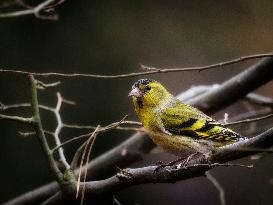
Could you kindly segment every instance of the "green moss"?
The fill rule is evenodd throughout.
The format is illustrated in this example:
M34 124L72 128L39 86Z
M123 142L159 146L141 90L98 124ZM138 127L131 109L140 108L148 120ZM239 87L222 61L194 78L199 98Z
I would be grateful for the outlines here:
M64 172L63 177L61 183L61 188L63 193L68 194L72 194L76 192L76 179L74 173L71 169L69 169Z

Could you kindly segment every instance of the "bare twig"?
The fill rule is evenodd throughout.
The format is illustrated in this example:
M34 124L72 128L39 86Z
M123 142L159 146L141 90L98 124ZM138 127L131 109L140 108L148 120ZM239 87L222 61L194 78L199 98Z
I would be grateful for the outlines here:
M85 188L86 190L85 184L87 176L88 168L88 164L92 148L93 148L94 143L96 139L96 137L98 133L99 125L98 125L96 129L94 131L90 138L92 137L93 139L91 142L90 146L89 147L88 153L86 159L85 168L84 177L83 179L84 185L82 189L81 196L81 205L83 205L83 202L85 194ZM88 144L88 142L86 145L87 148Z
M219 193L220 204L222 205L226 205L225 194L224 188L222 187L216 178L212 175L210 171L207 171L206 174L207 179L211 182L218 191Z
M153 71L163 72L163 73L167 71L168 72L186 71L202 71L207 70L212 68L221 67L233 64L247 60L259 58L264 57L273 57L273 54L258 54L254 55L244 56L238 58L223 62L212 64L213 65L195 67L183 68L177 68L165 69L153 67L148 66L140 64L141 68L146 70Z
M62 162L66 169L69 169L70 167L65 157L63 148L61 148L60 144L61 144L59 136L61 130L64 126L61 118L60 111L62 103L65 103L74 105L76 103L74 102L63 98L60 93L57 93L57 103L55 108L53 108L43 105L36 105L40 108L54 113L57 122L57 126L54 132L55 133L53 133L49 131L43 130L43 132L51 135L53 134L55 140L56 146L60 146L57 149L60 157L60 161ZM24 118L17 116L9 116L0 114L0 119L11 120L27 124L31 124L34 122L32 118ZM1 104L1 110L6 110L16 108L26 107L30 107L31 105L32 104L26 103L22 103L10 105L6 105L2 103ZM55 83L46 84L40 81L35 81L36 83L36 89L38 85L47 88L55 86L59 84L59 82ZM29 136L34 134L32 133L24 133L20 132L19 134L23 136Z
M102 130L100 131L107 131L108 129L109 128L105 129L105 128L110 126L111 128L113 125L113 128L118 129L122 129L126 127L119 127L115 125L118 123L120 125L132 125L141 126L143 125L139 122L133 121L121 121L123 122L115 122L108 125L103 128L101 128ZM67 128L78 129L96 129L96 126L90 125L80 125L72 124L74 125L70 124L63 124L63 127Z
M91 143L88 153L88 155L86 161L88 164L88 160L89 158L90 152L92 148L93 143L91 142L94 142L95 138L95 137L99 131L99 126L97 126L97 127L92 133L86 143L84 149L83 154L81 159L81 163L80 166L78 179L77 183L77 187L76 198L78 198L80 182L81 180L81 171L83 166L84 160L86 153L87 150L90 143ZM84 175L84 181L86 180L87 166L86 167L86 171Z
M20 6L24 8L29 8L27 9L33 8L33 7L25 3L24 0L15 0L15 4L16 3Z
M45 136L41 121L40 116L39 110L37 93L36 82L33 76L31 75L29 76L31 88L31 101L33 117L34 120L33 125L37 134L37 136L40 142L40 144L45 155L50 166L51 170L55 176L56 180L60 183L62 179L62 174L58 167L57 166L50 149Z
M238 121L232 122L228 122L224 124L227 126L236 125L246 123L256 122L262 120L266 119L271 118L273 117L273 113L263 116L250 119L246 119Z
M37 88L42 89L50 88L55 87L61 83L62 82L58 81L53 83L46 83L39 81L37 81Z
M59 136L60 133L63 126L62 120L61 118L60 111L63 100L63 99L60 93L58 91L57 94L57 102L56 107L54 111L55 116L57 121L57 126L54 133L54 137L56 145L57 146L59 146L61 143ZM70 169L70 165L68 163L65 157L63 148L61 147L60 147L57 149L59 154L60 160L63 164L67 170Z
M98 129L97 132L105 132L113 129L117 129L120 125L125 123L132 124L140 125L142 124L137 122L131 121L124 121L127 117L127 115L125 115L120 121L112 123L104 127L100 127L98 128L93 126L89 126L71 125L70 129L71 128L88 129L94 129L94 130ZM80 139L85 138L91 135L92 135L93 132L89 133L74 137L58 145L52 149L52 152L56 151L59 148L67 144ZM126 127L125 128L126 130Z
M273 108L273 99L271 98L260 95L253 93L251 93L246 96L246 100L250 103L262 106L266 106L272 108Z
M24 124L30 124L30 126L33 122L33 118L26 118L18 116L10 116L2 114L0 114L0 120L5 120L18 122Z
M33 15L37 17L37 18L51 20L56 20L58 19L58 15L56 14L52 14L45 16L46 15L41 15L42 12L47 13L48 13L54 10L52 6L49 6L56 0L47 0L42 2L35 7L31 8L31 7L25 10L11 12L5 13L0 13L0 18L9 18L22 16L29 15ZM60 4L55 4L56 6ZM46 10L48 9L46 8L52 8L50 9ZM62 3L65 1L61 1Z
M122 205L117 199L113 194L113 205Z
M272 110L267 108L259 110L253 110L248 112L242 113L239 114L231 117L230 120L234 121L233 122L242 120L247 119L248 119L264 116L268 115L272 113ZM221 123L221 120L220 121Z
M10 109L19 108L26 107L30 107L31 106L30 103L22 103L10 105L6 105L2 103L0 105L0 110L3 111Z
M270 54L256 54L247 56L243 56L238 58L222 62L210 65L204 66L189 67L181 68L162 69L156 68L152 68L148 71L131 73L126 74L112 75L98 75L94 74L72 73L60 73L52 72L46 73L30 72L21 70L1 69L0 68L0 73L3 72L22 74L31 74L35 76L47 76L45 77L52 76L73 77L80 77L101 78L123 78L141 76L145 75L149 75L159 73L169 73L173 72L192 71L201 71L210 69L215 68L220 68L229 65L252 59L262 58L269 57L273 57L273 54L268 53Z
M0 105L0 110L3 111L13 109L20 108L31 107L31 104L29 103L21 103L9 105L6 105L2 103ZM49 111L54 112L54 108L48 106L42 105L38 105L41 109Z
M79 162L80 157L82 154L85 146L87 142L86 140L76 151L71 162L71 166L70 164L72 170L76 169L78 165L78 160Z
M23 137L27 137L32 136L36 134L36 132L26 132L18 131L18 134Z
M32 136L36 134L36 132L26 132L18 131L18 134L24 137L27 137ZM47 130L44 130L44 133L49 135L54 136L54 133L51 132Z

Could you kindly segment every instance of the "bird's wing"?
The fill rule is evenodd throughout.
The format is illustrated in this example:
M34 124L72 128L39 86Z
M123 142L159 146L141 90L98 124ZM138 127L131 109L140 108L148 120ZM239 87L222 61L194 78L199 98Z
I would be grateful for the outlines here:
M177 135L186 136L190 137L194 139L199 139L208 140L221 143L222 142L227 142L237 141L242 137L226 127L220 123L214 120L197 109L185 104L177 102L170 107L163 109L160 116L165 130L173 135Z

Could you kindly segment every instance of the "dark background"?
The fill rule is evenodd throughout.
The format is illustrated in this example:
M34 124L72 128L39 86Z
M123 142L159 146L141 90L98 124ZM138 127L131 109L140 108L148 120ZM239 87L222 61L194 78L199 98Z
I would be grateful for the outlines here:
M29 16L10 19L0 19L0 68L17 69L36 72L51 72L105 74L116 74L140 71L139 63L166 68L206 65L250 54L271 52L273 47L273 4L272 0L203 1L199 0L189 1L67 1L56 10L60 16L59 21L48 21ZM56 100L55 92L60 91L65 98L76 101L76 106L63 105L62 110L63 122L77 124L105 125L121 119L125 114L129 114L129 120L137 120L127 95L133 82L139 78L112 79L45 77L40 79L44 82L52 82L59 80L63 83L56 88L39 92L40 104L55 106ZM0 174L1 178L0 203L54 179L50 173L35 136L25 138L18 135L17 131L31 131L31 128L10 122L0 121L0 161L1 165ZM227 204L273 204L272 170L272 155L256 162L256 167L250 170L242 168L217 168L213 172L226 191ZM219 204L218 194L214 187L204 178L196 178L174 184L144 185L133 187L119 193L116 197L124 204L212 204ZM220 83L256 61L249 61L227 67L201 72L184 72L150 76L164 83L174 95L194 85ZM6 104L29 102L30 98L26 76L0 73L0 101ZM131 133L114 131L100 136L96 142L92 158L126 139ZM159 160L169 159L169 155L151 154L142 161L131 166L139 167L152 164ZM227 111L233 116L247 109L241 104L237 104L218 114L217 119L223 119L223 113ZM55 122L52 114L42 112L42 119L46 129L54 129ZM68 139L83 132L78 130L62 130L62 140ZM273 97L272 82L258 90L258 93ZM30 109L18 109L6 113L26 116L30 115ZM272 126L272 121L268 120L257 125L258 132ZM79 143L75 143L65 148L69 160ZM241 133L249 129L248 125L233 128ZM244 163L254 163L245 158Z

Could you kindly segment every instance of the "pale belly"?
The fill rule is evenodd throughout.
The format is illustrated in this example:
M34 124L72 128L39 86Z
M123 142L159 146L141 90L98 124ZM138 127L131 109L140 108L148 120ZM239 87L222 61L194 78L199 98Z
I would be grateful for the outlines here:
M150 138L154 141L154 143L160 146L165 150L178 156L186 155L197 152L205 154L213 150L213 148L212 144L208 141L202 141L198 140L198 141L195 140L185 136L181 136L161 134L149 133Z

